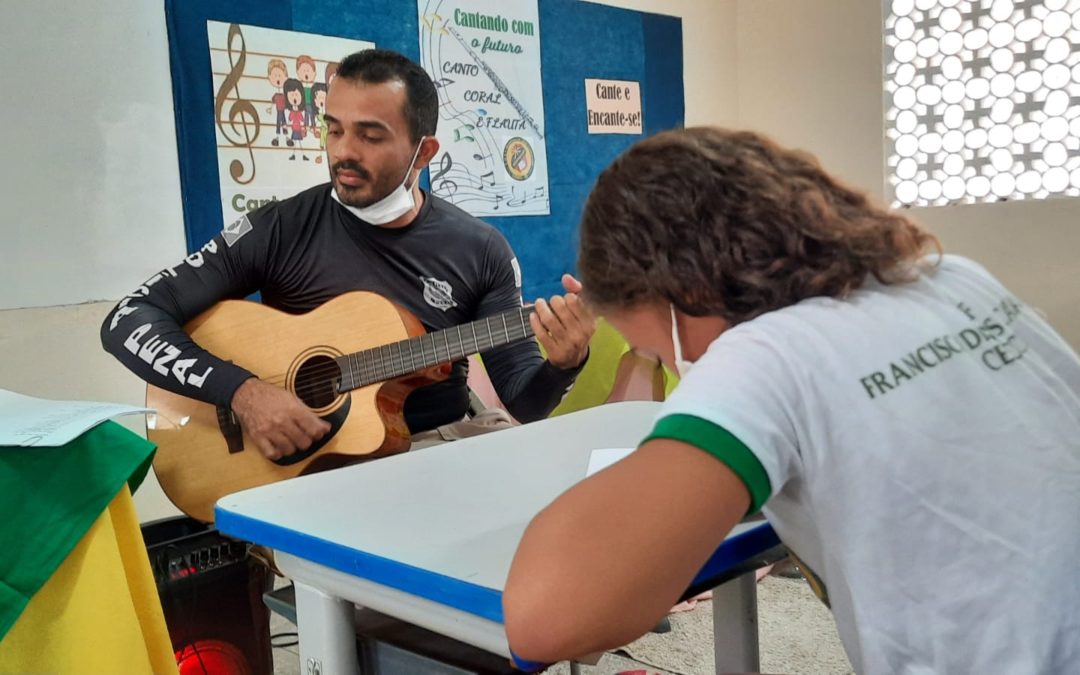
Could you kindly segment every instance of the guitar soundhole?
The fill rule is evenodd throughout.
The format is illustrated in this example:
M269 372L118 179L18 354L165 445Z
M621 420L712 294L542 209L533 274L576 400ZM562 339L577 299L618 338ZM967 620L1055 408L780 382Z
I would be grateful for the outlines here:
M341 379L341 371L332 356L318 355L310 358L303 363L297 371L294 383L294 390L297 397L309 407L316 410L327 407L334 402L338 395L335 389L335 384Z

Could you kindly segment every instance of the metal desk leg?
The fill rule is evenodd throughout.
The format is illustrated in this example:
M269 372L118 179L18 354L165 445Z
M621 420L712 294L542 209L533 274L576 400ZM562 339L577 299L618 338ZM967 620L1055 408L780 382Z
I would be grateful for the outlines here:
M755 573L751 571L713 590L715 673L755 673L760 671Z
M347 675L359 672L354 625L354 607L352 603L327 594L317 589L295 582L297 621L299 637L301 675Z

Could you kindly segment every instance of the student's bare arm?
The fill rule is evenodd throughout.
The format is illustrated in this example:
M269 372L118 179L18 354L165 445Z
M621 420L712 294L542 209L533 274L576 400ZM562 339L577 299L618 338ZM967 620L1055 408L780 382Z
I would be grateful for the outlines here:
M699 449L677 441L660 439L648 442L629 457L563 494L530 523L513 561L504 595L505 624L511 648L523 659L551 663L621 646L644 634L667 613L729 531L747 511L751 499L743 482L723 463Z

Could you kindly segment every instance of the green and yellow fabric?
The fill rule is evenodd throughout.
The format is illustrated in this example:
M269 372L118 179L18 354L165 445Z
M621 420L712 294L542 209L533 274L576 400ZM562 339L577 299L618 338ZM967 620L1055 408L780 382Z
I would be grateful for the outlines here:
M68 673L176 673L176 665L131 495L145 477L155 446L113 422L107 422L88 431L65 446L53 448L0 448L0 539L4 544L0 549L0 673L31 672Z

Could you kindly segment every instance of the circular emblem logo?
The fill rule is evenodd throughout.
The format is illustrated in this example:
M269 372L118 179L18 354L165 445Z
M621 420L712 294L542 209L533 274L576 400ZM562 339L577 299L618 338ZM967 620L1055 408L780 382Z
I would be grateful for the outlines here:
M530 177L535 167L535 159L532 147L526 140L520 137L514 137L508 141L504 149L503 160L508 173L514 180L523 181Z

